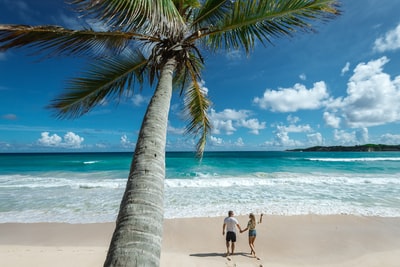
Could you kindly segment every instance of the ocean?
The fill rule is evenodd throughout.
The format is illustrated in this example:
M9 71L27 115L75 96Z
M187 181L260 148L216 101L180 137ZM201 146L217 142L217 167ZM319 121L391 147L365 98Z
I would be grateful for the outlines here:
M327 214L349 214L365 216L400 217L400 152L297 152L276 151L272 152L206 152L202 161L198 161L191 152L168 152L166 159L165 200L165 218L210 217L225 216L228 210L234 210L237 215L253 212L275 215ZM132 153L56 153L50 154L0 154L0 223L13 222L55 222L78 223L111 222L115 221L129 171Z

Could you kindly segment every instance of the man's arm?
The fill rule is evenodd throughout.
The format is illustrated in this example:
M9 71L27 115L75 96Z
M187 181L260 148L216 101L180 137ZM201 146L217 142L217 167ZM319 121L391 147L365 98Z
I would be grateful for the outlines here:
M236 224L240 232L242 232L241 227L238 222L237 224Z
M223 229L222 233L224 236L225 232L226 223L223 224Z

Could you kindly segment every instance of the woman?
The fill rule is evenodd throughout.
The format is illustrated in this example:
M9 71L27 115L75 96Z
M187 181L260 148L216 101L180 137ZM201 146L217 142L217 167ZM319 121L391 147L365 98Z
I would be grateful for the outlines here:
M256 237L256 219L253 213L250 213L249 217L250 219L246 228L240 231L240 233L242 233L249 229L248 242L249 240L249 245L251 249L251 254L254 258L261 259L256 256L256 254L254 244ZM259 223L262 223L262 220L263 214L261 214L260 217Z

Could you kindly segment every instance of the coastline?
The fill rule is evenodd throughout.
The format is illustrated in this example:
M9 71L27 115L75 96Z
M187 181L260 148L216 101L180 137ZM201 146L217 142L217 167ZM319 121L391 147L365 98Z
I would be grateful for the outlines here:
M225 256L225 243L222 228L223 217L168 219L164 220L164 233L162 246L161 267L176 266L206 266L210 267L225 266L269 266L274 267L315 266L361 266L366 267L397 266L400 261L400 217L375 217L348 215L312 215L280 216L266 214L263 219L263 223L257 226L256 251L261 260L250 258L247 240L247 233L239 234L236 246L236 253L229 261ZM115 223L76 224L56 223L2 223L0 227L0 266L16 267L33 266L50 267L57 263L58 267L83 266L89 267L102 266L104 261ZM247 216L238 216L239 223L244 229L248 220Z

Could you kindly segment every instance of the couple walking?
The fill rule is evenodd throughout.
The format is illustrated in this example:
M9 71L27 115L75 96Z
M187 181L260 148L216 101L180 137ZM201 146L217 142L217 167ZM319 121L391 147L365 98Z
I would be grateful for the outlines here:
M255 258L260 259L256 255L254 244L256 237L256 223L257 225L256 218L252 212L249 216L250 220L249 220L246 228L242 230L237 220L234 216L233 211L228 211L228 217L224 218L223 229L223 235L225 235L225 228L226 230L226 244L227 252L226 256L233 255L235 249L236 235L236 226L239 230L241 234L242 233L248 230L249 231L248 236L248 240L251 251L251 255ZM260 219L258 223L261 223L263 214L261 214ZM228 251L230 246L231 253Z

